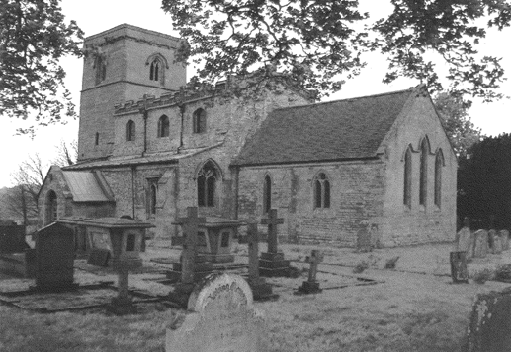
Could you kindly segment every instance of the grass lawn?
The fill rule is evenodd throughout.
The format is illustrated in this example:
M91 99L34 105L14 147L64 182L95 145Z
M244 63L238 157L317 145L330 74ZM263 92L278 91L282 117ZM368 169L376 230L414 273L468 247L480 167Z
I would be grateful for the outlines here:
M368 254L359 254L347 249L324 248L326 262L318 267L326 279L353 276L353 267L362 260L371 264L361 275L383 281L377 285L326 289L319 295L295 296L286 279L282 280L283 285L275 288L280 297L277 301L256 303L256 307L265 312L271 343L271 351L295 352L330 351L394 351L459 351L465 335L472 303L476 294L505 288L510 285L491 281L483 285L474 284L454 285L444 271L448 269L448 260L443 257L449 250L448 245L430 245L407 248L379 250ZM165 331L177 315L186 314L181 310L166 308L160 304L140 304L138 314L120 317L108 314L100 310L48 313L38 313L6 306L0 306L0 351L164 351ZM300 259L310 251L309 247L285 245L284 252L291 259ZM507 251L501 255L487 258L484 262L470 264L475 266L492 265L511 260L511 253ZM156 289L154 282L149 283L131 274L130 285L151 290ZM382 270L385 259L400 254L396 270ZM89 281L93 274L76 269L74 278L85 276ZM149 250L144 256L162 256L162 250ZM101 278L111 279L110 273L102 273ZM171 287L159 287L160 294ZM321 287L327 287L329 282L323 282ZM0 279L0 290L4 281ZM306 279L305 275L296 282Z

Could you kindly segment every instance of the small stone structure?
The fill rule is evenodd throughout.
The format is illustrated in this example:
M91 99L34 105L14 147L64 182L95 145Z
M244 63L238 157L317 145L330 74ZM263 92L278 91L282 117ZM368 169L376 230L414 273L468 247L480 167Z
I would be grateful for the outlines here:
M510 246L509 241L509 231L505 229L499 231L499 235L501 239L503 252L504 251L507 250L509 250Z
M262 219L260 223L268 225L268 251L261 253L261 257L259 263L259 267L260 275L269 277L280 276L285 276L289 275L290 266L289 265L289 261L284 259L284 253L278 250L278 232L277 228L278 224L283 224L284 220L278 218L277 211L276 209L271 209L268 214L268 218Z
M308 276L308 280L303 282L299 288L297 293L306 294L310 294L319 293L323 291L319 288L319 283L316 279L317 269L318 264L323 261L323 254L316 250L312 250L310 256L306 258L306 262L310 264Z
M188 308L189 312L180 326L175 326L171 329L167 329L166 338L166 352L218 352L222 351L251 352L268 352L268 339L262 314L254 309L252 293L249 286L241 276L222 273L224 274L212 274L204 279L193 291L188 301Z
M36 290L55 292L77 289L77 285L73 283L74 269L74 235L72 230L60 223L55 222L40 229L36 234L36 268L35 272L36 280Z
M508 289L502 292L493 292L486 294L478 295L472 309L470 316L467 341L462 352L498 352L511 351L511 290Z

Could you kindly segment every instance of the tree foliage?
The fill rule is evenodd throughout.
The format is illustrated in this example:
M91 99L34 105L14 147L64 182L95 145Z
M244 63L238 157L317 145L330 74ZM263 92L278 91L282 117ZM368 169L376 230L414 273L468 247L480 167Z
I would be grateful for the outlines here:
M18 129L20 133L34 132L36 125L45 125L61 121L63 115L75 117L74 106L71 100L69 91L64 88L63 80L65 76L65 72L59 64L59 58L69 54L81 56L80 44L83 33L74 21L66 24L59 5L59 0L0 0L0 114L13 118L30 119L35 119L35 123L31 127Z
M434 91L445 89L440 82L434 63L426 58L428 52L437 53L449 67L449 79L454 90L491 100L497 96L494 90L503 79L503 71L498 59L490 56L478 57L474 45L486 35L486 27L496 26L499 30L508 25L511 19L510 4L503 0L390 0L394 10L389 16L369 24L369 14L358 11L359 1L311 0L162 0L162 8L172 16L173 26L186 41L180 47L178 60L197 63L199 71L194 81L216 81L230 75L244 76L248 74L267 77L277 74L289 77L301 87L316 90L319 96L340 89L345 79L356 76L365 65L360 55L369 50L379 50L387 55L390 67L383 81L390 82L401 76L415 78L428 85ZM486 24L478 25L483 17L489 20Z
M511 134L503 134L496 137L486 137L481 141L476 143L470 148L466 157L460 159L458 175L458 214L461 219L468 216L477 227L489 227L490 218L495 217L495 227L511 229L511 182L508 182L511 178Z
M476 128L470 120L468 112L470 106L469 102L464 100L461 96L453 94L449 92L444 91L437 94L434 98L435 107L441 119L444 128L457 156L462 157L466 156L468 148L481 139L481 133L480 129Z

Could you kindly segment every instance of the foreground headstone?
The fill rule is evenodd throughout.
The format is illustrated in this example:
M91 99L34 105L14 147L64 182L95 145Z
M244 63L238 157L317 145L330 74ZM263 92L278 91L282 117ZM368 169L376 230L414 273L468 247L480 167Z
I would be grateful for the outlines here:
M503 252L504 251L507 250L509 250L510 246L509 239L509 231L504 229L499 231L499 235L501 239Z
M467 263L466 252L463 251L459 252L450 252L451 274L454 283L469 283L469 276Z
M469 323L467 342L462 352L500 352L511 351L511 291L507 290L502 292L493 292L477 296L475 303L473 305Z
M486 231L482 229L478 229L474 234L475 239L474 242L474 257L477 258L485 258L487 254L488 250L488 236L487 231Z
M249 286L241 276L225 274L212 274L205 278L195 289L189 299L188 304L189 312L180 326L167 329L166 336L166 352L264 352L268 351L268 340L263 317L253 306L253 297Z
M57 292L76 289L77 285L73 283L74 267L74 234L72 230L65 226L59 223L53 223L37 231L36 237L36 267L35 271L36 281L36 289L43 291Z

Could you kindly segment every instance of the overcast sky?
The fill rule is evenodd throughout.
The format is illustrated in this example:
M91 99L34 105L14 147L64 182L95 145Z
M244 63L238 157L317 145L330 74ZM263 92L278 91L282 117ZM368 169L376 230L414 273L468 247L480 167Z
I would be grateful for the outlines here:
M161 10L161 0L128 1L116 0L89 0L85 1L63 0L61 5L67 20L75 20L88 37L124 23L172 35L179 36L171 29L170 17ZM4 152L2 154L2 166L0 170L0 187L10 186L11 173L15 171L20 163L33 153L38 153L49 162L55 155L57 146L61 140L69 142L78 137L78 121L71 121L66 125L51 126L39 129L34 140L26 136L13 136L20 122L15 120L9 121L2 117L0 132L0 146ZM382 81L386 67L385 59L376 54L367 57L368 65L361 75L347 83L341 91L329 97L328 100L374 94L416 86L419 82L406 79L398 80L390 85L384 85ZM511 132L511 120L509 116L511 102L508 98L497 102L486 104L476 101L470 111L472 121L486 135L497 135L503 132ZM511 57L506 52L511 29L507 28L503 32L491 31L478 49L481 53L502 57L502 64L506 71L506 76L511 76ZM78 113L83 59L67 58L61 62L67 74L66 85L71 92ZM387 1L377 0L361 0L361 11L369 11L373 20L381 17L390 9ZM502 87L502 92L511 96L511 82L506 82Z

